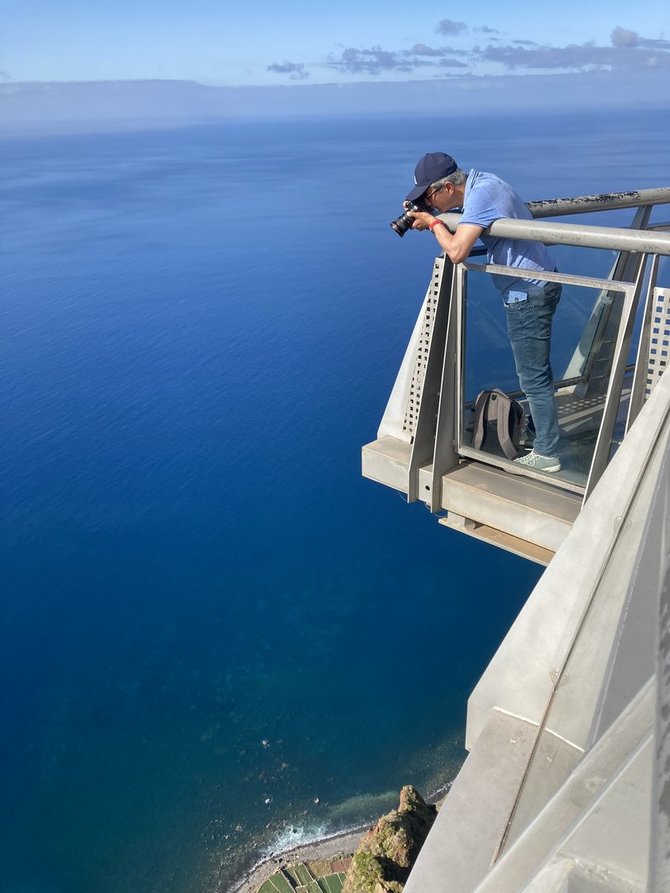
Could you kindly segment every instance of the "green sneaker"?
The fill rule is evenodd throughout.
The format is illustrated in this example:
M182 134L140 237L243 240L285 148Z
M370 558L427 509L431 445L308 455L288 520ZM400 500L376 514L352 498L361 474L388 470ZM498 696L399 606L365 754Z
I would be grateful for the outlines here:
M558 457L549 457L541 455L533 449L528 454L513 460L513 464L520 467L548 473L554 473L561 470L561 464Z

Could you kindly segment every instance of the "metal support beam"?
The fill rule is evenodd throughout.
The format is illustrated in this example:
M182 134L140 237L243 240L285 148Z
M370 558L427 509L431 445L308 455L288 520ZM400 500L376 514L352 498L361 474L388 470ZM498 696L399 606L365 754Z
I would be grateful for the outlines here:
M432 289L432 294L434 318L427 339L429 343L424 346L424 362L423 379L420 404L417 417L408 472L408 502L413 502L420 498L418 477L420 468L430 463L434 453L435 438L443 365L453 270L453 266L447 258L437 258L435 264L435 272Z
M460 316L462 309L462 290L464 279L461 269L456 276L452 266L451 287L439 399L432 465L432 480L430 496L430 508L432 512L439 512L442 508L442 477L450 470L458 466L459 461L456 432L459 424L460 414L460 381L459 377L461 348L460 335Z

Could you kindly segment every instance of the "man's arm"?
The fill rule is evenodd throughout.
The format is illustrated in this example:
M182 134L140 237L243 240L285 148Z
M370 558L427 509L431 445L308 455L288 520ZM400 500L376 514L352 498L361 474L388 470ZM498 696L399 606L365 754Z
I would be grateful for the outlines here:
M407 212L416 219L412 228L422 230L430 228L433 223L432 232L443 250L453 263L459 263L467 258L471 250L485 228L476 225L464 223L458 225L453 235L442 222L431 214L426 212Z

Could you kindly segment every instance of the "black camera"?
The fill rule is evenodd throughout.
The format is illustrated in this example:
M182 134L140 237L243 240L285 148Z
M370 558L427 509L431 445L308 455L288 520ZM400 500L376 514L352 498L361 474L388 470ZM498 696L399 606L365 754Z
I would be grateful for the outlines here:
M410 217L407 212L410 211L428 211L428 208L421 199L414 203L410 203L405 210L402 215L397 218L390 223L391 228L401 237L411 228L414 222L414 218Z

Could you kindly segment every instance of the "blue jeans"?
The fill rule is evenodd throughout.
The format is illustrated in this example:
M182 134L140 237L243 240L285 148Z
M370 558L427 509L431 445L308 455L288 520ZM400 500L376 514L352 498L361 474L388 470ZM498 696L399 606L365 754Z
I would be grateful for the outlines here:
M544 456L557 457L559 434L552 371L550 359L552 320L560 299L562 287L556 283L547 283L543 286L527 286L527 299L505 304L508 333L513 353L520 388L526 395L536 434L533 446L536 452Z

